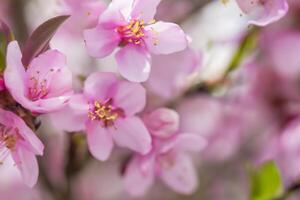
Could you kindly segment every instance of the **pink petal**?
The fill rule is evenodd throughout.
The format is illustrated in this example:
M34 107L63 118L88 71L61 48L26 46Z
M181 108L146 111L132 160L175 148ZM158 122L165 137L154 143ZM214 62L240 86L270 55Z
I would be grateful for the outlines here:
M29 144L29 148L36 154L39 155L43 155L44 146L42 143L35 134L25 123L22 119L13 113L9 111L4 110L0 108L0 124L2 124L8 127L13 127L18 129L20 135L24 138L25 142Z
M167 142L161 147L160 152L163 153L170 151L172 149L176 150L177 152L188 151L195 152L199 152L205 148L207 144L207 142L205 139L198 135L190 133L183 133L179 134L174 138Z
M169 165L166 167L161 167L161 179L171 188L175 191L184 194L189 194L193 193L196 189L198 185L198 179L197 174L191 159L188 156L184 155L177 155L175 159L175 161L173 165Z
M146 100L146 92L144 88L139 84L137 83L133 83L125 81L121 81L118 85L114 98L114 103L116 106L121 108L125 110L126 117L127 116L131 116L141 111L142 111L145 106Z
M200 66L200 61L202 56L190 48L188 48L185 50L177 53L166 55L152 55L152 64L150 76L146 83L150 90L156 94L164 98L170 98L175 96L185 88L189 83L188 79Z
M34 112L39 113L45 113L54 112L64 107L70 98L72 94L70 93L71 94L66 94L61 96L45 99L40 99L36 101L29 101L29 103L23 105L27 108Z
M155 174L154 173L155 160L153 156L149 156L143 157L135 156L129 163L126 168L126 170L123 178L124 186L127 192L131 195L135 197L138 197L144 195L148 190L153 183Z
M289 8L288 4L286 0L267 0L262 3L260 0L237 0L237 2L242 11L250 17L249 23L252 24L260 26L265 26L278 20L282 18L287 13Z
M274 68L278 73L281 77L282 76L288 80L293 80L298 81L298 80L300 73L300 57L298 52L300 51L300 34L297 32L283 32L285 33L275 35L275 37L272 37L272 42L268 44L267 48L268 58Z
M129 20L129 17L132 10L132 7L134 0L113 0L109 5L107 9L102 13L99 19L99 24L107 28L114 28L117 26L125 25L126 24L126 20Z
M95 27L97 25L99 16L102 13L106 7L105 3L101 1L89 0L81 1L83 0L61 0L60 3L61 3L60 8L62 8L62 10L59 14L71 15L64 23L61 28L62 32L63 32L67 31L68 36L74 36L81 37L83 29Z
M108 99L106 98L111 98L114 93L115 93L115 89L117 86L118 81L117 77L114 73L108 72L96 72L92 74L86 79L84 86L84 94L88 99L94 101L96 100L100 101L104 101Z
M14 160L16 165L20 171L23 179L26 185L30 187L32 187L37 183L39 171L38 164L36 158L34 154L23 147L18 147L12 154Z
M157 137L165 138L169 138L170 137L178 131L179 125L179 115L173 110L165 108L159 108L150 113L143 118L143 120L145 123L151 134Z
M67 67L66 62L66 56L57 50L49 50L45 52L34 58L29 65L27 70L26 73L27 73L29 77L33 75L36 75L36 72L39 72L39 77L43 78L42 79L50 75L51 75L51 69L55 70Z
M84 31L84 37L87 49L89 55L98 58L102 58L107 56L113 52L113 51L118 45L120 41L120 38L117 32L112 29L106 29L100 26L97 26L96 28L90 29Z
M134 19L138 19L146 21L144 22L149 22L154 19L157 7L161 1L162 0L135 0L131 16Z
M49 87L49 93L47 96L48 98L60 96L65 95L63 94L73 93L72 74L72 73L69 68L65 67L66 68L62 68L59 72L52 76L51 80L51 84Z
M145 126L141 120L137 117L128 117L130 118L121 119L116 121L115 126L117 128L111 128L110 131L115 141L118 145L122 147L126 147L134 151L138 152L142 154L145 154L149 152L151 148L151 138Z
M151 67L150 60L150 56L149 54L144 48L133 45L127 45L120 50L118 51L116 55L116 59L118 66L119 71L122 76L127 79L133 82L143 82L147 80L149 76Z
M112 138L110 134L107 129L103 128L99 122L95 121L93 122L89 122L87 125L87 140L89 149L92 155L96 158L102 161L104 161L108 159L110 155L113 148L113 143Z
M161 22L160 21L146 27L146 33L145 42L147 47L150 52L154 54L169 54L184 50L186 48L187 48L188 43L187 38L185 34L181 28L177 25L173 23Z
M85 130L85 124L88 119L88 116L89 106L87 101L83 95L77 94L79 95L76 95L72 96L66 107L61 110L57 112L53 113L50 114L51 119L55 127L61 130L72 132Z
M6 67L4 73L4 79L6 87L9 91L13 98L18 102L23 105L25 105L29 102L25 96L26 78L26 76L25 69L21 61L22 56L19 45L18 45L17 41L13 41L11 42L10 42L7 48L7 54Z

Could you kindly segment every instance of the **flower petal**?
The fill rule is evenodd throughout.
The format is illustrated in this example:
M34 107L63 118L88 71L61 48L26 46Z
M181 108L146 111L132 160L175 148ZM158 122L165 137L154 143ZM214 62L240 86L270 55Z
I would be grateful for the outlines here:
M144 22L149 22L154 19L157 7L161 1L162 0L135 0L132 11L131 16L134 19L138 19L146 21Z
M163 153L170 151L172 149L174 149L179 152L186 151L195 152L199 152L205 148L207 144L207 142L205 139L198 135L191 133L182 133L177 135L169 141L162 145L160 152Z
M137 83L133 83L125 81L121 81L118 85L114 98L114 103L116 106L121 108L125 110L126 117L127 116L131 116L141 111L142 111L145 106L146 100L146 92L144 88L139 84Z
M20 171L23 179L26 185L30 187L32 187L37 183L39 171L37 160L34 154L23 147L18 147L12 154L14 160L16 165Z
M126 168L126 170L123 179L124 186L125 188L132 196L137 197L144 195L152 184L153 184L155 173L154 169L155 165L155 161L154 156L149 155L145 157L135 156L129 163Z
M158 108L152 112L147 115L144 116L143 121L145 122L146 126L152 135L163 138L168 138L170 137L178 131L179 125L179 115L173 110L165 108Z
M115 141L118 145L122 147L126 147L134 151L138 152L142 154L145 154L149 152L151 148L151 138L145 126L141 120L137 117L131 117L127 118L118 120L114 123L116 128L111 128L110 131Z
M76 95L72 96L66 107L59 111L50 114L51 119L55 127L61 130L72 132L76 131L80 131L85 129L85 124L88 118L88 114L89 106L87 101L83 95L77 94L79 95Z
M13 41L11 42L10 42L7 48L7 54L6 67L4 73L4 79L6 88L7 88L14 99L19 103L23 105L27 105L30 101L25 97L26 89L26 74L25 69L21 61L22 56L20 48L17 42L18 41Z
M90 29L84 31L84 37L88 53L90 56L98 58L102 58L107 56L112 53L115 48L117 47L120 41L120 38L117 32L112 29L106 29L100 26L97 26L96 28Z
M113 143L112 138L110 134L106 129L101 126L101 124L95 121L96 122L88 122L87 127L87 140L89 149L92 155L96 158L102 161L104 161L108 159L110 155L113 148Z
M263 2L259 0L237 0L237 2L242 11L249 16L249 23L252 24L260 26L265 26L278 20L282 18L287 13L289 8L288 4L286 0L267 0Z
M188 43L187 38L185 34L181 28L177 25L173 23L161 22L160 21L146 27L145 40L146 45L149 51L154 54L169 54L181 51L187 48Z
M186 87L190 82L188 78L200 67L201 59L202 55L197 53L193 50L191 48L187 48L186 50L172 54L166 55L152 55L152 64L150 76L146 83L150 90L156 94L164 98L171 98L177 95L186 88Z
M103 101L108 99L106 98L111 98L114 93L115 93L115 89L117 86L118 80L115 74L110 72L96 72L92 74L86 79L84 86L84 94L89 100L96 101L94 100Z
M118 51L116 55L116 59L118 66L119 71L123 77L133 82L143 82L147 80L149 76L151 67L150 55L144 48L132 45L127 45L120 50Z
M175 161L173 165L168 165L168 167L161 167L161 179L171 188L175 191L184 194L189 194L193 193L196 189L198 185L198 179L197 174L191 159L188 156L180 154L182 155L176 155Z
M126 20L128 20L131 12L132 12L132 7L134 0L112 0L108 7L101 15L99 19L99 24L106 28L114 28L117 26L125 25L126 24Z

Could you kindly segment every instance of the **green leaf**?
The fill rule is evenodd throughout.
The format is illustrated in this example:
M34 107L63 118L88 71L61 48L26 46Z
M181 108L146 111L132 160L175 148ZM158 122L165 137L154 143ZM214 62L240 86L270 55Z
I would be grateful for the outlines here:
M38 27L32 34L26 42L22 52L23 54L22 61L24 65L24 66L28 66L32 59L37 56L41 53L45 51L49 48L49 43L52 38L60 26L69 16L65 15L61 16L58 16L51 19L47 21Z
M284 189L282 182L280 172L274 161L269 161L264 163L256 169L252 169L251 174L251 193L250 200L271 200L275 199L280 196L283 192L283 187Z

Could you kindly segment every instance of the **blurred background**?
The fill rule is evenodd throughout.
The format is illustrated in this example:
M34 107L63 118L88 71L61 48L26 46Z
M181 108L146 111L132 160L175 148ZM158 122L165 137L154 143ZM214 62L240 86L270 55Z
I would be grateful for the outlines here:
M87 151L85 139L80 134L71 136L55 128L47 115L40 119L42 124L38 132L46 147L45 157L40 158L40 179L38 185L32 190L23 185L15 168L7 165L0 166L0 200L60 200L64 199L85 200L118 200L122 199L165 200L249 200L253 190L251 170L269 160L275 161L280 173L282 189L290 194L281 199L299 200L300 196L296 193L300 182L300 7L299 0L289 0L289 14L276 22L264 27L249 25L247 19L234 0L221 1L199 0L162 0L156 16L156 20L171 21L179 24L190 37L190 46L197 58L188 69L181 62L180 55L172 55L168 58L157 57L153 62L153 71L149 81L144 84L147 90L147 111L162 106L167 106L176 110L180 115L180 131L202 135L208 142L207 147L199 154L192 154L198 172L199 186L195 194L184 196L173 192L158 180L148 193L140 198L131 198L122 187L122 171L130 153L121 149L115 150L108 162L101 162L91 159ZM17 39L22 44L34 29L46 20L58 15L67 14L72 15L58 31L51 42L51 47L59 50L67 55L69 65L74 75L74 88L81 90L82 78L97 70L117 72L113 55L101 60L90 58L86 52L81 31L89 25L84 20L85 14L79 0L0 0L0 18L11 27ZM77 146L74 165L70 165L70 156L74 150L72 144ZM104 10L109 0L96 0L98 6ZM66 187L69 191L70 196L61 195ZM178 74L172 74L172 67L180 69ZM158 80L165 79L169 81L167 85ZM167 92L162 92L160 87L166 87ZM160 66L164 71L156 70Z

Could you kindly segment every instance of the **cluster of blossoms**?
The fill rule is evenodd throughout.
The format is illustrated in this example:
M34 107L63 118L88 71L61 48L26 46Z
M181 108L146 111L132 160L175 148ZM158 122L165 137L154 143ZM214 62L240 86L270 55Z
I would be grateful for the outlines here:
M298 65L289 71L284 69L283 60L293 62L294 57L278 58L284 54L281 47L300 40L299 34L285 33L283 38L280 32L276 37L281 37L280 44L275 43L262 48L270 58L260 62L256 60L250 63L242 73L252 73L245 82L247 94L252 94L253 99L237 94L238 104L224 106L219 102L204 103L203 98L198 102L182 104L176 111L170 108L174 99L183 95L185 90L190 86L191 79L199 77L198 69L204 60L204 56L191 48L192 40L178 24L155 20L156 11L161 0L114 0L106 7L102 2L95 0L60 0L60 14L70 15L63 26L58 30L57 35L74 35L85 43L86 53L97 61L112 54L117 50L113 58L117 65L116 72L95 71L82 78L79 87L75 87L74 80L76 78L67 64L67 56L60 51L51 48L50 38L45 39L45 44L32 51L38 38L33 38L24 46L29 48L20 48L18 41L10 39L5 48L5 65L0 75L0 165L4 164L10 155L20 172L26 185L32 187L37 183L39 171L36 155L43 155L44 146L34 132L39 127L35 120L43 115L49 116L56 129L71 135L78 133L85 135L90 154L97 160L106 161L110 159L114 146L130 149L130 156L124 164L122 182L127 192L134 196L144 195L157 178L170 188L179 193L190 194L197 190L198 178L192 155L203 151L215 157L215 153L220 145L211 141L217 141L223 131L214 127L209 132L219 133L205 137L199 133L205 132L205 126L196 131L191 123L204 123L200 117L196 119L192 114L195 110L200 109L213 115L216 127L227 127L225 131L234 143L238 143L236 133L247 126L242 121L250 116L239 115L242 106L253 108L252 102L259 100L260 105L254 105L255 109L260 109L261 104L274 103L277 94L270 94L266 91L276 83L283 83L276 91L286 98L280 101L280 106L293 98L298 99L297 95L284 92L285 88L296 84L297 80L292 77L299 72ZM287 0L236 0L236 4L247 18L249 25L265 26L277 21L287 14L289 7ZM292 143L287 135L293 133L295 125L297 130L300 123L288 125L287 133L275 139L276 147ZM223 159L237 149L223 147L220 159ZM286 112L286 118L277 120L287 121L291 115L284 106L279 112ZM256 84L261 77L266 83L263 88ZM288 147L272 157L278 157L288 151ZM259 68L264 65L276 66L273 68ZM157 104L151 95L162 101ZM198 109L194 104L206 105ZM270 156L268 148L263 156ZM229 1L222 1L225 7ZM266 30L265 37L270 37ZM228 113L228 109L236 111ZM214 108L219 114L214 113Z

